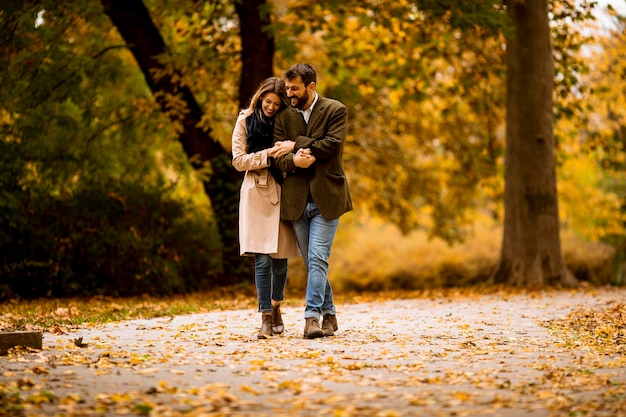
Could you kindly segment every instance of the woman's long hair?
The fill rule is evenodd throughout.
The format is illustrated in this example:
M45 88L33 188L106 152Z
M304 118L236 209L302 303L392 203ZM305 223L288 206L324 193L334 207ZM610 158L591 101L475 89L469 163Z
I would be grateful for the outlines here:
M262 82L260 86L252 98L249 107L242 112L246 117L246 123L247 131L246 144L247 152L251 153L270 148L273 144L273 137L274 117L270 118L266 117L262 110L262 100L265 95L269 93L274 93L279 96L282 103L279 112L289 105L284 81L280 78L276 77L270 77ZM268 168L271 175L281 184L283 179L282 172L272 163Z
M274 93L278 95L283 103L281 110L289 105L289 102L284 81L278 77L270 77L261 82L257 90L250 101L249 107L242 111L247 117L255 111L260 112L259 116L263 117L261 106L261 99L268 93Z

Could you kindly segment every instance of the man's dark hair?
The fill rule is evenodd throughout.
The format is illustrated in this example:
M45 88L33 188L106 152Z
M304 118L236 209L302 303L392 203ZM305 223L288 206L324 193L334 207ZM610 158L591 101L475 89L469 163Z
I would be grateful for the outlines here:
M316 73L315 69L312 65L304 63L299 63L294 65L287 70L286 75L287 80L292 80L298 77L300 77L306 87L312 82L316 84Z

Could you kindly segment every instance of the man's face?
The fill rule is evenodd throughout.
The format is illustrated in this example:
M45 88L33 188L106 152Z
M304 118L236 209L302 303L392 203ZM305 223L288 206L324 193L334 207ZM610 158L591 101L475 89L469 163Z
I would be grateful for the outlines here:
M291 106L296 108L300 110L304 110L308 102L310 97L308 89L309 90L300 77L297 77L291 80L286 80L285 83L287 91L287 95L290 101Z

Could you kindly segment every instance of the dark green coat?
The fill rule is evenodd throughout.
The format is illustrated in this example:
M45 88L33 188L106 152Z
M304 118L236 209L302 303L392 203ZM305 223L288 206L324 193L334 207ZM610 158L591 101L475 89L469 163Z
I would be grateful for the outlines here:
M344 172L342 157L347 134L348 116L346 107L339 101L319 96L307 125L304 120L302 114L292 107L287 108L276 116L274 131L274 141L291 140L295 142L295 152L276 159L276 165L287 174L282 187L281 217L286 220L295 220L303 215L309 190L322 215L329 219L337 218L346 212L352 210L352 203L347 180ZM296 167L293 162L294 153L301 148L309 148L316 159L312 166L305 169Z

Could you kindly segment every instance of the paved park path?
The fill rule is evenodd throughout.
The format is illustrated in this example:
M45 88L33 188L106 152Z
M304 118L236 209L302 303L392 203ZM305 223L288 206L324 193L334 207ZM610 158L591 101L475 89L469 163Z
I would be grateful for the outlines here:
M339 330L333 338L303 340L302 308L284 307L285 335L264 341L256 340L260 314L249 310L225 311L146 320L134 320L55 333L45 332L42 351L18 352L0 358L0 386L19 395L25 410L5 415L96 416L140 415L163 416L505 416L626 416L626 358L604 355L557 335L547 327L548 321L564 318L573 311L604 310L626 301L626 288L605 288L589 290L424 298L338 305Z

